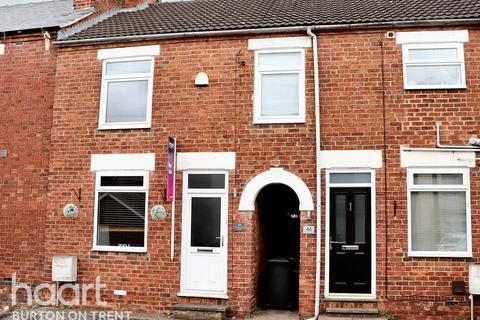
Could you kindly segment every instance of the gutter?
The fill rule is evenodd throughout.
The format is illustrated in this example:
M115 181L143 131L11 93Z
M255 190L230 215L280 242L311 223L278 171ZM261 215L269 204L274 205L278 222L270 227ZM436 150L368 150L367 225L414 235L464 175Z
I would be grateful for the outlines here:
M320 150L321 146L320 141L320 103L318 57L318 43L317 36L313 33L311 28L307 28L307 34L311 37L313 44L314 83L315 118L316 154L316 218L317 222L316 231L317 238L316 239L316 272L315 295L315 315L313 319L317 320L319 316L320 301L321 297L320 293L321 253L321 179L320 156Z
M120 36L99 38L79 39L71 40L55 41L55 45L59 47L75 46L87 44L113 43L116 42L153 40L189 38L205 36L220 36L239 35L256 34L275 33L298 32L305 32L306 29L310 29L313 31L328 31L346 29L379 28L380 27L405 27L428 26L456 26L474 24L480 24L480 18L469 18L467 19L447 19L425 20L396 21L388 22L355 23L345 24L320 25L265 28L236 29L227 30L205 31L182 32L139 35Z

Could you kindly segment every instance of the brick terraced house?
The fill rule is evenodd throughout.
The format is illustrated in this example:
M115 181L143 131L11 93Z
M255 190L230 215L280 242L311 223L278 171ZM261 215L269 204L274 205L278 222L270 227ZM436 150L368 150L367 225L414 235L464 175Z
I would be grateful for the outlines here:
M2 185L9 214L1 219L0 245L18 256L36 252L39 260L31 266L34 277L22 272L19 280L30 282L50 281L54 256L73 256L77 258L78 283L91 283L98 275L107 286L102 295L109 308L187 316L203 309L226 311L229 316L246 317L260 307L294 309L303 318L331 315L393 315L398 319L465 319L470 316L477 285L469 280L469 268L480 260L480 173L476 167L480 126L480 3L476 0L445 1L269 0L192 0L141 5L129 10L113 10L84 23L62 29L56 41L55 80L45 98L54 100L51 115L40 130L24 126L26 143L9 138L6 150L45 139L43 179L35 189L26 179L20 186ZM26 227L36 229L38 250L6 233L12 225ZM0 255L4 277L23 268ZM174 171L166 149L169 136L177 149ZM30 113L12 107L7 114L14 119L29 119ZM67 203L74 203L79 211L75 218L65 217L62 211ZM25 203L38 211L38 221L30 220L24 211ZM6 179L23 179L24 173L14 169ZM166 217L150 214L161 205L166 209ZM12 121L5 124L7 130L21 129ZM31 168L19 160L19 168ZM49 187L44 197L41 187Z

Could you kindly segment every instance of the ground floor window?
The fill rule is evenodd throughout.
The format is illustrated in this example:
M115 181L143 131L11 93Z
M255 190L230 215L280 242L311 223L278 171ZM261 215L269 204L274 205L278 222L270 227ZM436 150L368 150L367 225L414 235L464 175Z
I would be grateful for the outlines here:
M416 256L435 256L458 257L471 256L470 193L469 173L468 169L408 169L409 239L409 255Z
M96 182L95 207L94 242L94 249L98 250L113 251L140 252L145 252L147 247L146 243L146 235L148 196L148 183L149 177L147 171L133 171L97 171Z

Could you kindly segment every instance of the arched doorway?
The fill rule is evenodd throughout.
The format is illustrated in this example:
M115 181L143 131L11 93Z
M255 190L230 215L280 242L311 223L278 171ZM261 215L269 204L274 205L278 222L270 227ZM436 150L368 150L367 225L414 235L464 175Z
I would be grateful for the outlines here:
M257 247L256 253L257 271L257 306L262 309L283 309L294 310L298 309L300 242L300 221L299 200L295 192L288 185L275 183L266 186L258 193L255 204L256 239Z

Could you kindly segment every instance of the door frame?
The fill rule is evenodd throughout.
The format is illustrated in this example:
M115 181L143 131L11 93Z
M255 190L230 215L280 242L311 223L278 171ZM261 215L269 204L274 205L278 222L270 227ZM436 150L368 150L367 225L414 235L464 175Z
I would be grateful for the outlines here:
M181 232L182 236L181 245L180 288L180 292L176 295L186 297L198 297L209 298L228 299L227 291L228 289L228 224L229 208L228 203L229 199L228 194L228 187L229 177L228 170L186 170L183 172L182 203L182 213ZM191 220L186 216L192 213L187 209L191 207L188 202L192 195L199 195L203 196L214 195L221 197L224 201L222 205L222 213L226 216L222 217L221 233L224 237L222 250L225 257L225 273L224 290L220 292L208 291L194 291L186 289L188 255L190 251L190 246L188 242L190 238L189 234L191 226ZM191 174L225 174L225 186L223 193L218 191L221 189L188 189L188 176Z
M376 185L375 183L376 173L374 169L327 169L325 172L326 185L325 208L325 270L324 295L326 298L337 299L360 300L371 299L376 299L376 218L375 214L376 210ZM330 188L339 188L352 188L359 187L370 188L371 192L371 294L342 293L330 293L329 283L330 277ZM371 176L371 183L330 183L330 173L369 173Z

